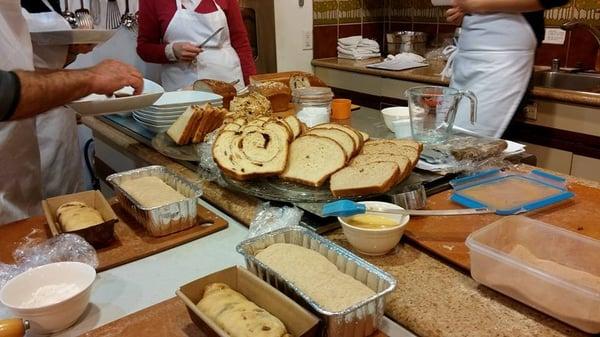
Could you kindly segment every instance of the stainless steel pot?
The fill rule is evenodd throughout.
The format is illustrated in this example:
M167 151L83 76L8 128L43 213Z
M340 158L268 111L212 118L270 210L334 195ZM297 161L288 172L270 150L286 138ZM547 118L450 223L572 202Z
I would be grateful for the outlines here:
M424 56L426 52L427 33L423 32L411 31L397 31L399 32L387 33L386 38L388 50L388 53L395 55L403 52L407 52L414 53L419 55Z

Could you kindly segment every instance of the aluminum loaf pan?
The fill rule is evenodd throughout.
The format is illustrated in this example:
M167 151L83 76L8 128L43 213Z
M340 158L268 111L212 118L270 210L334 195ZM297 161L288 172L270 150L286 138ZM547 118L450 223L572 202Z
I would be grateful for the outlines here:
M107 180L114 187L118 200L122 207L147 229L152 236L163 236L192 227L197 223L197 208L202 192L201 188L192 183L163 166L155 165L110 175ZM164 205L150 208L142 206L132 197L128 193L121 189L120 184L126 181L147 176L153 176L159 178L187 198L185 200Z
M241 242L237 247L237 251L244 256L249 270L293 299L319 315L323 321L324 335L332 337L352 337L369 336L376 331L383 317L385 300L384 296L395 288L397 282L392 276L345 249L307 229L296 227L291 227L278 230ZM255 257L257 253L275 243L286 243L298 245L315 251L324 256L342 272L361 282L373 290L377 294L340 312L331 312L324 309L288 280L282 277Z

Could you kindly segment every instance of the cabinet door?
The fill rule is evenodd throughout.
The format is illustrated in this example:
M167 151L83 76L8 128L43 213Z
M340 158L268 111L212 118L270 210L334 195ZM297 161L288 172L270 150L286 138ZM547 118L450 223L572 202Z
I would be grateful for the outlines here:
M571 175L582 178L598 181L600 181L600 159L597 159L578 155L574 155L572 165Z
M543 168L566 174L571 174L571 164L573 157L572 152L551 148L535 144L523 143L527 146L526 151L536 156L537 160L537 166Z

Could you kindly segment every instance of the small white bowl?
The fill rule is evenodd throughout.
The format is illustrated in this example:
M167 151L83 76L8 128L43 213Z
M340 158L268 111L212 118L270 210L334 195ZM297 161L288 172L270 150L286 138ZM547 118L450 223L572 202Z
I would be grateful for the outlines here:
M410 120L409 107L391 107L387 108L381 110L383 117L385 123L389 130L393 132L395 131L393 126L392 121L397 120Z
M377 214L391 219L397 222L397 226L386 229L368 229L356 227L348 224L345 218L337 217L342 225L343 231L350 244L360 252L365 255L374 256L384 255L394 248L399 242L403 234L410 217L407 215L381 214ZM368 205L396 209L403 209L394 204L383 202L371 201L359 202Z
M0 302L12 311L15 316L29 321L32 331L39 334L49 334L63 330L74 324L83 313L88 305L91 293L91 288L96 276L96 270L87 264L76 262L59 262L45 265L31 269L15 277L6 283L0 291ZM23 303L32 297L34 292L43 286L65 284L74 284L80 289L68 297L51 304L35 307L23 307Z

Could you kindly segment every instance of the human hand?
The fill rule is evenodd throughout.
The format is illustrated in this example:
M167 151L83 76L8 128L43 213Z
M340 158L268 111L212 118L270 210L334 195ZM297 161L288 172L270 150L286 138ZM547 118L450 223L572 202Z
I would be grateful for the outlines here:
M141 93L143 89L143 75L135 68L127 64L114 60L105 60L93 67L86 69L90 73L91 85L91 89L92 93L101 94L112 96L114 92L124 87L129 86L134 87L134 95L137 95Z
M191 62L196 59L197 55L202 52L202 49L195 45L191 43L187 42L177 42L173 44L173 51L176 57L179 61L186 62Z
M461 25L465 14L460 8L456 7L452 7L446 11L446 21L450 23L459 26Z
M487 6L491 0L453 0L452 7L458 9L464 13L479 13L487 11Z

